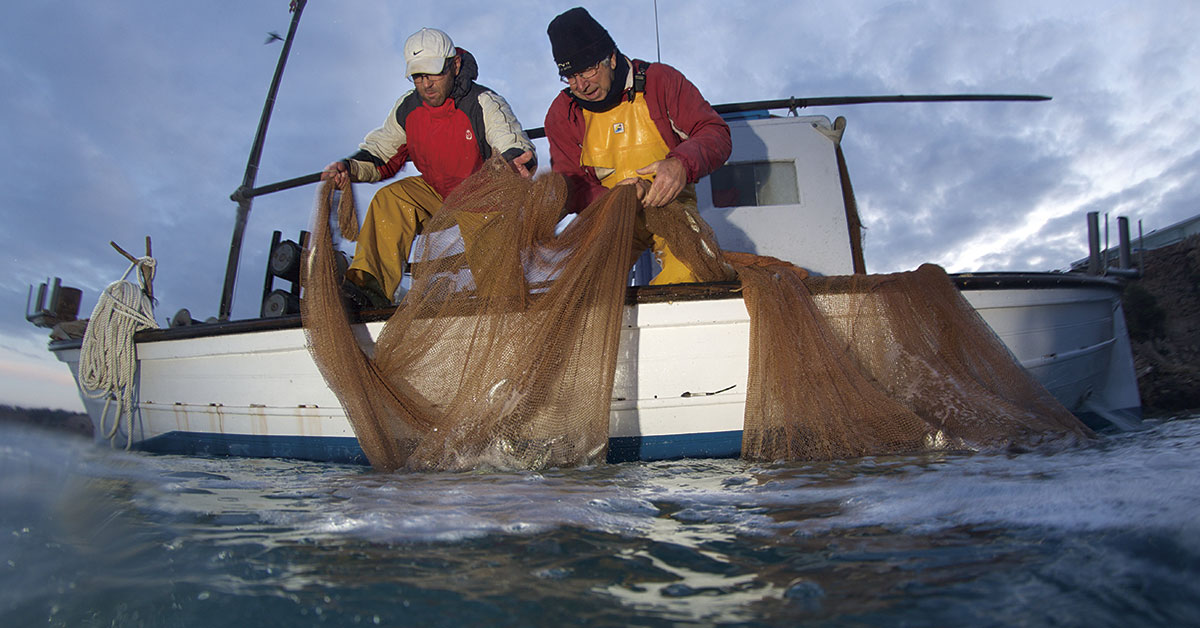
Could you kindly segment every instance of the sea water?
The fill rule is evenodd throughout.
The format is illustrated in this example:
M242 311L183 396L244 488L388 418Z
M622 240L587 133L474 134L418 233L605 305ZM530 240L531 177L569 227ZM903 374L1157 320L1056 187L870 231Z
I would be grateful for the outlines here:
M820 463L755 464L734 460L682 460L536 472L378 473L362 467L279 460L193 458L113 451L67 435L0 425L0 626L662 626L723 624L777 626L1200 626L1200 416L1148 424L1145 431L1104 436L1092 446L1054 452L912 455Z

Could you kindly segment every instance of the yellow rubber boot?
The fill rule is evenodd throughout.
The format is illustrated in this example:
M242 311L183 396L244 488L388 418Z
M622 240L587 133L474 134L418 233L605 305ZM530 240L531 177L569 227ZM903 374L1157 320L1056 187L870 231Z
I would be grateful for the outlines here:
M671 253L667 242L656 234L653 238L654 246L654 254L662 269L651 281L650 285L659 285L689 283L696 283L700 281L685 264Z

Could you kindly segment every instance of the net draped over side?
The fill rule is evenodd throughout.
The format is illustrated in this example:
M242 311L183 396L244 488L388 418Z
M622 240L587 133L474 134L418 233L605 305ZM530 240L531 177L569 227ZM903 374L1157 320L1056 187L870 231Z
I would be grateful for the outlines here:
M974 448L995 448L1013 445L1035 445L1054 439L1076 440L1089 438L1094 435L1022 367L1003 342L955 288L942 268L926 263L914 271L884 275L857 275L810 280L809 285L823 318L852 353L860 367L889 396L924 418L935 431L936 440L945 439Z
M786 263L764 264L747 255L726 253L741 279L751 320L749 378L741 457L760 460L798 459L815 460L945 449L993 449L1049 443L1071 444L1089 439L1093 434L1022 368L1005 345L959 293L941 267L925 264L915 271L891 274L801 278L803 271Z
M742 281L745 304L750 315L749 372L741 457L759 460L794 459L819 460L919 450L930 444L931 431L927 422L879 389L856 363L850 351L828 325L804 282L805 271L785 263L761 263L746 254L726 254Z
M334 282L327 202L318 202L310 272L301 306L313 356L342 403L369 460L378 468L461 469L481 466L536 468L601 462L607 451L610 403L634 221L638 208L635 189L627 186L601 198L556 234L565 201L565 181L554 175L527 182L501 161L493 160L458 187L424 228L424 245L417 250L411 291L385 325L369 358L351 336ZM463 232L469 233L470 248L463 245Z
M424 228L422 244L416 248L412 288L374 342L359 342L343 308L337 283L329 223L333 189L322 186L303 281L302 314L313 357L343 406L367 458L379 469L541 468L603 462L608 442L610 405L635 221L641 208L633 186L618 186L560 228L566 197L566 182L554 172L531 181L520 178L501 160L494 158L457 188ZM676 204L644 212L646 223L669 242L671 249L702 281L740 279L750 320L749 371L742 454L745 459L826 459L957 447L980 448L1087 438L1091 433L1029 376L936 266L893 275L811 278L790 263L755 255L720 251L711 229L695 212ZM347 189L339 209L343 233L354 219L353 197Z

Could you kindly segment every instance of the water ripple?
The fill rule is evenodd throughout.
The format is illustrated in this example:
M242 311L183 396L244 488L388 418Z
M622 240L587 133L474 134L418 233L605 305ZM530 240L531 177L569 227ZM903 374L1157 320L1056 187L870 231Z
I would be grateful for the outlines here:
M1089 625L1178 625L1200 623L1200 419L1158 423L1146 431L1106 437L1094 447L1052 452L899 456L816 463L753 464L735 460L691 460L524 473L376 473L362 467L270 460L192 458L111 451L55 434L0 427L0 552L0 617L6 625L210 624L230 621L263 625L398 623L517 625L575 623L606 625L738 624Z

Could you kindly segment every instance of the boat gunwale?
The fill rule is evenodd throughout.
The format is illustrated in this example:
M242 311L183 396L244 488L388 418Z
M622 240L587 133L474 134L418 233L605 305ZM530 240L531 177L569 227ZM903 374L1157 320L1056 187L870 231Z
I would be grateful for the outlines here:
M1122 282L1111 277L1055 272L986 272L982 273L961 273L949 275L958 290L1035 289L1047 289L1073 287L1103 287L1121 291ZM135 342L155 342L302 328L301 315L294 314L275 318L257 318L165 328L142 330L135 335ZM741 283L736 281L688 284L631 286L627 292L626 305L717 300L741 298ZM351 325L386 321L395 310L389 307L372 309L351 313L349 317ZM79 339L51 340L48 349L55 352L80 348L83 340ZM824 277L813 277L810 281L819 282Z
M295 329L303 327L300 313L271 318L257 318L211 323L198 323L186 326L140 330L134 337L136 343L178 340L249 333ZM702 301L741 298L741 283L736 281L688 284L632 286L628 289L625 304L629 305L686 301ZM349 322L353 325L386 321L395 311L394 307L367 309L349 313ZM51 352L81 348L82 338L77 339L53 340L48 344Z

